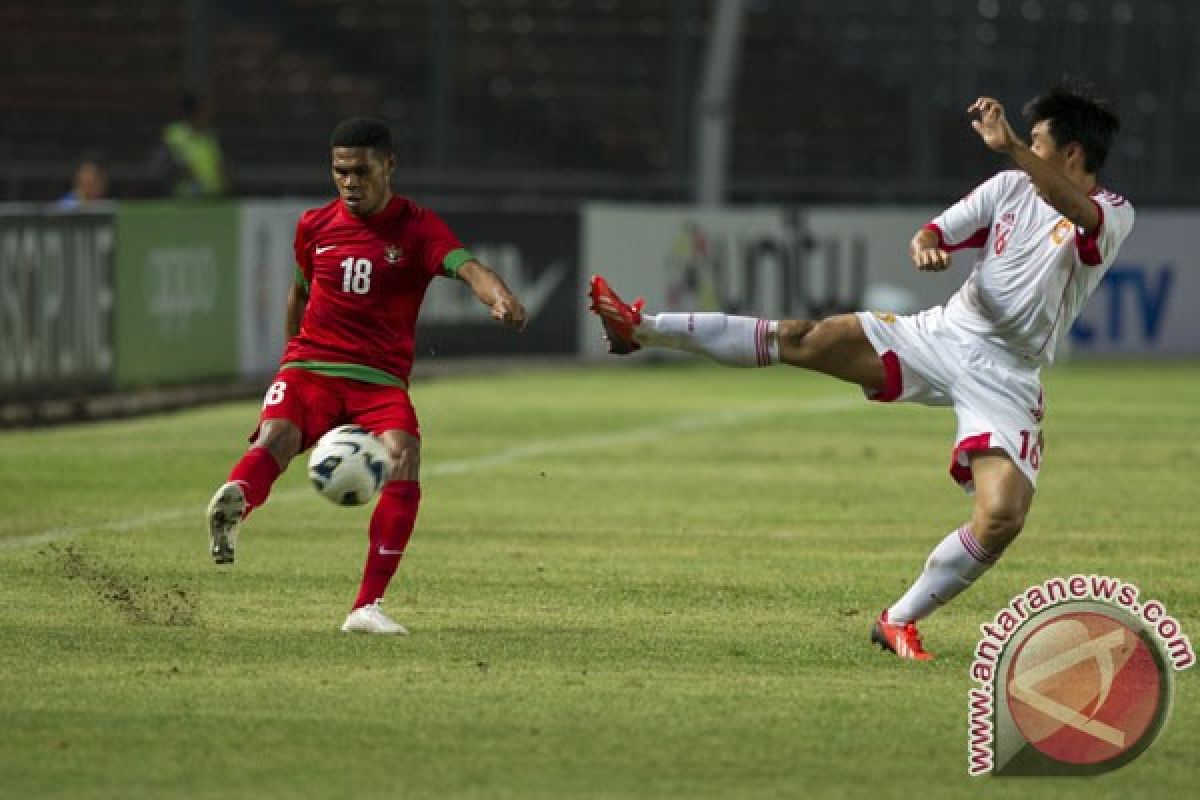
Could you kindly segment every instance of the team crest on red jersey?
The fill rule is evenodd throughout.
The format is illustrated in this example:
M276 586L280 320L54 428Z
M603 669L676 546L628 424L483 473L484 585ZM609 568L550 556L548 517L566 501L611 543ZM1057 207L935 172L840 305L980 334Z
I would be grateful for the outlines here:
M401 258L403 256L403 252L399 245L389 244L385 250L385 259L390 264L396 264Z

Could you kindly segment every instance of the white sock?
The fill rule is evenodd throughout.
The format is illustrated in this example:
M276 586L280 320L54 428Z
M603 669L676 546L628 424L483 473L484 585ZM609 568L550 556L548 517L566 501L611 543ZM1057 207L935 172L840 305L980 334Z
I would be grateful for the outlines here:
M671 313L645 314L636 332L636 339L644 345L681 350L704 355L726 366L747 367L759 367L777 364L779 360L779 348L775 333L778 327L777 321L730 315L717 312L699 313Z
M998 556L987 553L971 534L969 525L964 525L945 537L930 554L921 575L905 594L888 611L888 621L899 624L918 621L948 602L967 588L993 564Z

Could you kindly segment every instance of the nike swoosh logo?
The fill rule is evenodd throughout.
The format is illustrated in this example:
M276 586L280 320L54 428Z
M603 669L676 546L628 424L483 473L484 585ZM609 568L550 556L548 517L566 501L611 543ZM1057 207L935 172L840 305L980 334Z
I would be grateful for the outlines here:
M337 247L337 245L330 245L328 246L317 246L315 249L316 254L321 254Z
M378 549L378 553L382 555L402 555L404 552L404 550L391 550L380 546Z

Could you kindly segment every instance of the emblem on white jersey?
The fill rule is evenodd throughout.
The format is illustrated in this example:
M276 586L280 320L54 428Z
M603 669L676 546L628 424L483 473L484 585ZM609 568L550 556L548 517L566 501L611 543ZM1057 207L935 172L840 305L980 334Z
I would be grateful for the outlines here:
M1055 245L1060 245L1067 241L1075 233L1076 227L1069 219L1062 217L1051 232L1051 239Z
M1004 212L1000 217L1000 221L995 224L994 249L995 255L1002 255L1006 248L1009 237L1015 227L1016 214L1012 212Z
M399 245L389 244L385 250L385 259L390 264L395 264L401 259L403 252Z

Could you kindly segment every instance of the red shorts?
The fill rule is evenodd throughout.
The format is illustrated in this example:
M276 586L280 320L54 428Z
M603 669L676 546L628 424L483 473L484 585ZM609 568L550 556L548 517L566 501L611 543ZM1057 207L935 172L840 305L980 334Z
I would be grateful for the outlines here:
M298 368L288 368L278 372L266 393L259 424L272 419L288 419L302 430L302 451L308 449L327 431L341 424L357 424L378 435L389 430L402 430L419 438L418 420L406 389L399 386L369 383L346 378L325 375ZM254 442L258 433L257 427L249 439Z

